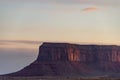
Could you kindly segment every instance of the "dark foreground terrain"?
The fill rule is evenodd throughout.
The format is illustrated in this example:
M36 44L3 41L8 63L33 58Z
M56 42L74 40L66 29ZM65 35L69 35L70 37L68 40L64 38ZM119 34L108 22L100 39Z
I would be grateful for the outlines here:
M112 78L98 77L89 78L85 77L51 77L53 76L45 77L34 77L36 76L32 77L5 77L1 76L0 79L1 80L120 80L119 78Z

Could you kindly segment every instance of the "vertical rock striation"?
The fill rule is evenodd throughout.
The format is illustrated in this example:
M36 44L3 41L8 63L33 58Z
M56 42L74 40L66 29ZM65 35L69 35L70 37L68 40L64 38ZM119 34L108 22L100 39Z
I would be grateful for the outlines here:
M39 55L37 59L37 61L72 61L87 62L93 62L91 63L96 62L120 62L120 47L118 46L111 46L103 45L105 46L101 45L78 45L74 44L62 43L44 43L42 44L44 45L40 46L39 51Z

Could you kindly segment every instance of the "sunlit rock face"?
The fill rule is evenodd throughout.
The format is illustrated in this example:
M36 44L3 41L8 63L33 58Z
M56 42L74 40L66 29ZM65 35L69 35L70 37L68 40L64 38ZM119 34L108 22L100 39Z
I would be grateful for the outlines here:
M39 51L39 55L37 61L80 61L79 58L79 50L76 45L73 45L65 43L43 43L42 47L41 45Z
M32 63L30 65L19 71L11 74L7 74L7 76L95 76L106 76L107 74L107 77L120 77L120 46L108 45L83 45L64 43L51 43L45 42L39 47L39 51L38 58Z
M98 45L100 46L96 45L78 45L74 44L62 43L44 43L42 44L44 45L40 46L39 51L39 55L37 61L72 61L87 62L120 62L120 47L116 46L106 46L100 45L102 46Z

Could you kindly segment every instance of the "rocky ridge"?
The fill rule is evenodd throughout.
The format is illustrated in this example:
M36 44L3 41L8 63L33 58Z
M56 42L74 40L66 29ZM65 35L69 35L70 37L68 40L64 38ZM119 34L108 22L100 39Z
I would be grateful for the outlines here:
M8 76L101 76L116 77L120 76L120 46L110 45L83 45L64 43L54 43L44 42L39 48L39 54L37 59L33 63L21 70L17 72L9 74L6 75Z

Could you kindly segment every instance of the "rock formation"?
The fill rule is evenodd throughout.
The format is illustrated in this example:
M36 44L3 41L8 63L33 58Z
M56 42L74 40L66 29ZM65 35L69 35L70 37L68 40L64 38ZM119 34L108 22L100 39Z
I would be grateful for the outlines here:
M110 45L80 45L76 44L62 43L46 43L48 42L44 43L39 47L39 54L37 59L33 63L21 70L17 72L9 74L6 75L8 76L102 76L106 75L111 77L120 76L120 46Z
M120 47L116 46L107 46L103 45L105 46L91 45L78 45L74 44L60 43L44 43L42 44L44 45L40 46L39 51L39 55L37 61L74 61L85 62L89 63L87 62L93 62L91 63L96 62L120 62Z

